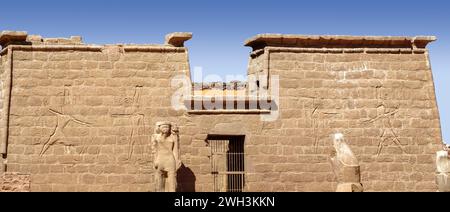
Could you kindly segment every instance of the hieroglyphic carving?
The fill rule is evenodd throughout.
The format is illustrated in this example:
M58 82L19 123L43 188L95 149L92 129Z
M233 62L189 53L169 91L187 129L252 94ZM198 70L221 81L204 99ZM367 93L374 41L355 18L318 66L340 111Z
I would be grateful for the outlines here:
M132 128L130 132L128 148L129 147L127 159L131 159L134 150L134 146L136 142L136 138L134 138L144 134L144 132L139 132L139 128L145 129L145 123L144 119L145 117L144 113L140 110L140 101L142 93L142 90L143 86L138 85L136 86L135 87L134 94L132 98L125 98L125 101L130 101L132 104L131 108L131 112L127 113L116 114L112 114L112 117L129 117L131 121L131 124Z

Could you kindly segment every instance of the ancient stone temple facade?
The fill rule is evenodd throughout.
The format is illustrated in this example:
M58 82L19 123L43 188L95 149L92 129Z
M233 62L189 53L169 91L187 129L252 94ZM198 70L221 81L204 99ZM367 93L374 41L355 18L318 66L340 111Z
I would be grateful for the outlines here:
M435 37L316 36L268 34L257 35L244 43L252 49L249 57L248 80L242 91L223 94L193 91L187 49L183 44L193 36L188 33L174 33L167 35L165 44L153 45L92 45L83 43L81 37L61 38L46 38L21 32L1 32L0 74L1 78L0 119L1 169L4 176L18 176L16 181L24 190L37 191L154 191L156 186L152 142L156 129L156 123L169 122L177 126L180 164L174 159L177 168L176 181L177 191L335 191L338 184L328 157L333 150L332 134L342 133L359 163L361 182L365 191L436 191L435 174L435 153L442 148L440 124L427 46ZM179 99L184 107L174 107L174 97L178 93L183 93ZM231 101L222 104L217 100L231 97ZM10 186L2 186L2 190L15 190ZM184 78L187 83L175 83ZM207 102L215 102L212 108Z

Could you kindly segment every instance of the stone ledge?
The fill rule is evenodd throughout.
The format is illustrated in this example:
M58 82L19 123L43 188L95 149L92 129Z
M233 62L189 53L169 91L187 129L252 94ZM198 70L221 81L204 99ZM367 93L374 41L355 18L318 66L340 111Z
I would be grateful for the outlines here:
M121 44L113 45L78 45L68 44L64 45L60 44L48 45L42 45L10 45L8 49L7 47L0 51L0 55L5 55L8 51L9 48L13 50L30 51L95 51L102 51L107 48L112 47L118 47L123 49L123 52L181 52L185 52L187 48L181 47L174 47L159 45L119 45Z
M25 43L28 35L26 31L4 31L0 32L0 47L1 45L3 49L4 48L9 45L12 44L20 44Z
M207 99L213 101L216 99L221 99L225 100L229 99L235 101L251 102L266 101L270 102L274 100L273 99L271 95L263 96L255 96L243 95L245 96L237 95L191 95L184 99L185 102L194 101L203 101L203 99Z
M10 45L79 45L83 44L81 36L72 36L69 38L44 38L39 35L28 35L28 33L24 31L2 31L0 34L0 45L4 48Z
M192 33L188 32L175 32L173 33L167 34L165 38L165 43L166 45L170 45L176 47L184 47L184 42L191 39L192 37Z
M269 46L262 49L257 50L252 53L251 56L255 57L261 54L266 50L273 52L281 52L304 53L340 53L338 54L345 53L360 53L375 54L379 53L392 54L422 54L426 53L426 49L422 48L421 49L401 48L313 48L291 47L273 47Z
M194 82L192 83L193 87L199 90L209 90L213 89L228 90L242 90L247 88L247 86L248 82L244 81L236 81L226 82L222 82L216 81L218 82Z
M265 97L257 99L247 96L207 96L201 95L203 96L191 96L191 99L184 99L184 105L187 109L187 113L198 114L254 114L269 113L273 111L278 110L278 106L275 101L272 100L271 97ZM220 104L215 101L221 101L221 105L219 108L209 108L207 104Z
M124 49L124 52L185 52L187 48L181 47L166 46L160 45L125 45L121 47Z
M187 112L190 114L270 114L271 112L271 110L260 110L254 109L256 110L188 110Z
M92 46L116 46L123 47L124 50L131 51L154 51L183 52L187 49L179 47L184 47L184 42L192 38L192 33L184 32L176 32L166 35L164 44L112 44L102 45L88 44L84 44L81 36L72 36L68 38L44 38L40 35L28 35L28 33L24 31L2 31L0 34L0 45L4 50L8 45L23 46L28 46L49 48L52 50L64 50L67 48L77 48L71 46L79 46L83 49L86 45L88 49Z
M94 45L12 45L8 47L10 48L4 48L4 49L0 51L0 55L5 55L8 51L8 49L26 51L75 51L73 50L80 51L103 51L101 50L105 47L102 46Z
M261 49L267 46L282 47L292 47L315 48L409 48L413 49L420 48L425 48L428 43L436 40L436 36L417 36L413 37L399 36L356 36L334 35L325 36L315 35L277 34L259 34L245 41L244 45L251 47L255 50Z
M81 45L83 44L81 36L72 36L69 38L43 38L41 43L45 45ZM35 36L38 38L41 36ZM37 38L36 40L38 40Z

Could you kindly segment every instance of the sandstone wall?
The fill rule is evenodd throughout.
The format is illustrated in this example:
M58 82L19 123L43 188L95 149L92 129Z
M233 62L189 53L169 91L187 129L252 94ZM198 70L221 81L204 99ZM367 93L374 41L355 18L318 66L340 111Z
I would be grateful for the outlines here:
M29 192L30 190L30 176L26 174L14 173L13 173L7 172L9 173L3 173L0 177L0 192Z
M55 50L48 46L38 50L18 49L13 51L14 72L10 119L8 155L8 172L15 172L31 174L31 191L148 191L154 188L150 185L153 181L149 139L156 121L166 120L177 122L178 113L170 108L171 95L170 80L175 75L188 73L187 55L185 49L180 47L149 47L145 50L114 46Z
M3 108L4 110L4 81L5 77L4 76L5 70L4 64L6 61L6 57L4 57L0 56L0 122L1 124L4 117Z
M428 190L435 191L434 174L434 153L442 147L439 117L435 100L434 87L427 53L419 54L351 53L345 54L323 53L292 53L280 51L270 54L270 74L280 75L280 87L281 128L269 134L285 133L286 137L277 139L292 139L300 148L296 149L294 154L298 155L298 166L304 160L312 167L323 167L322 171L314 168L309 170L296 169L298 174L292 179L302 181L302 175L309 175L313 182L303 184L308 187L314 185L322 188L321 181L333 181L324 177L319 174L328 172L328 163L326 153L330 151L330 134L343 131L349 143L361 162L362 180L366 190L400 191L407 190L423 191ZM308 156L315 159L305 160Z
M9 68L8 63L7 57L5 56L0 56L0 173L4 172L3 171L4 153L6 153L5 148L4 149L5 145L4 142L6 138L6 134L7 130L6 123L7 113L6 113L8 101L7 98L7 91L8 93L7 85L8 87L7 78L7 74L10 73L7 69Z
M267 63L268 59L267 58L267 54L262 54L265 52L261 51L257 51L257 52L252 53L249 59L248 72L248 78L249 82L248 88L250 89L250 93L255 94L256 91L259 87L267 89L268 87L268 74Z
M186 47L166 45L108 45L104 46L84 45L74 38L69 41L56 39L52 44L43 44L41 38L34 37L33 45L14 45L2 58L3 63L12 54L14 67L8 142L8 162L7 171L30 175L30 191L153 191L154 185L150 139L156 121L172 121L180 126L181 158L184 164L178 175L180 191L213 191L213 179L211 173L211 150L207 140L209 135L245 135L245 191L334 191L337 183L328 160L332 149L331 134L341 132L361 162L362 182L367 191L435 191L433 155L441 146L441 134L432 78L427 51L416 51L403 44L387 43L405 51L395 53L384 50L345 50L348 44L326 48L314 46L306 49L276 45L258 45L249 62L248 75L260 75L264 80L276 75L280 80L280 98L273 110L280 111L280 118L271 122L263 122L258 111L183 111L175 111L170 104L176 88L170 86L171 79L177 75L190 76ZM263 88L272 86L270 79L258 82ZM297 41L285 45L305 45Z

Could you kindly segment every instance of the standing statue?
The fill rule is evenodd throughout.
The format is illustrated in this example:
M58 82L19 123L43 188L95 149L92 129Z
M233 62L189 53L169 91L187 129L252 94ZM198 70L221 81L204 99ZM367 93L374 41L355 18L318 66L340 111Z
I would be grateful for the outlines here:
M436 182L438 186L438 191L443 192L450 192L450 160L449 153L450 149L446 148L445 149L437 152L436 155L436 163L437 169L436 178Z
M181 167L181 163L179 149L179 135L178 128L169 122L157 122L156 124L155 133L151 136L152 146L152 152L154 156L154 169L156 170L155 174L156 192L175 192L177 187L177 170Z
M333 143L335 150L331 156L331 162L333 171L336 176L338 183L336 191L339 192L363 192L363 187L360 181L360 167L357 159L347 144L345 143L343 135L339 133L334 134Z

